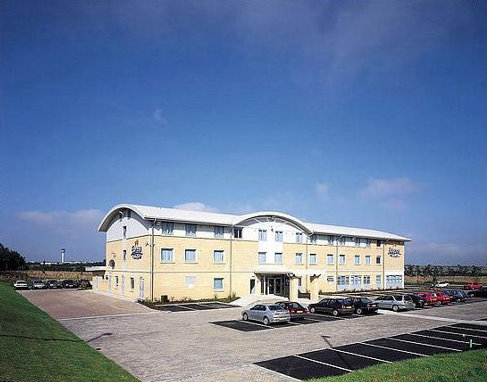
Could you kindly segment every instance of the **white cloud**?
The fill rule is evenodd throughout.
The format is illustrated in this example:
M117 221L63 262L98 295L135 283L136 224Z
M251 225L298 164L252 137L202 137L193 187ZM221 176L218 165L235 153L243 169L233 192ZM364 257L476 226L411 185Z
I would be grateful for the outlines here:
M164 126L167 125L167 121L165 117L164 118L163 110L159 108L153 112L153 117L156 122L160 125Z
M189 202L187 203L179 204L174 206L174 208L193 211L216 212L218 212L218 209L214 207L203 204L205 203L197 202Z
M413 240L408 246L406 262L410 263L425 264L447 264L454 265L458 264L471 265L487 265L487 244L483 243L469 244L441 242L416 242Z
M419 184L413 182L410 178L406 177L400 177L396 178L387 179L381 178L369 178L367 182L368 183L366 187L359 192L363 197L372 198L397 197L399 195L406 195L411 193L419 189Z
M83 209L78 211L70 212L62 210L57 210L48 212L36 211L24 211L17 214L18 219L28 223L42 226L48 229L60 232L66 232L70 230L90 229L94 229L95 231L104 215L102 211L95 209Z
M327 195L328 197L329 189L329 184L322 182L321 183L317 183L315 187L315 190L318 195L326 197Z

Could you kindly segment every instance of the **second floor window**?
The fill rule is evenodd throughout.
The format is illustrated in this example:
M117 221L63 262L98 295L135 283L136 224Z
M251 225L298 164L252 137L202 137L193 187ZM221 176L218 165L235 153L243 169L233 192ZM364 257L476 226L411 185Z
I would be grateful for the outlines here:
M296 243L302 243L303 239L303 234L301 232L297 232L296 235Z
M258 258L259 264L265 264L266 262L266 252L259 252L258 254Z
M278 242L282 242L283 240L283 232L281 231L275 231L275 241Z
M162 225L162 233L168 235L172 235L174 230L174 223L172 222L163 222Z
M224 251L222 250L215 250L214 253L214 263L224 263Z
M173 262L174 260L173 249L171 248L162 248L161 251L161 262Z
M317 255L315 254L310 254L310 256L309 263L313 265L313 264L317 264Z
M233 237L236 238L241 239L242 237L242 228L234 228L233 233Z
M222 226L215 226L214 229L214 237L217 238L223 238L224 236L224 227Z
M302 264L303 260L302 255L302 253L296 253L295 256L295 264Z
M314 234L310 236L310 243L316 243L317 241L317 236L318 235Z
M360 255L355 255L354 258L354 264L356 265L360 265Z
M380 265L382 262L381 256L376 256L376 264Z
M186 224L185 226L186 236L196 236L196 224Z
M346 261L345 256L346 255L343 254L339 255L339 263L340 265L344 265Z
M258 232L258 237L259 241L267 241L267 230L261 229L259 229Z
M194 249L188 249L186 250L185 251L185 262L188 263L196 263L197 259L196 258L196 250Z
M365 263L366 265L370 265L371 263L371 257L370 255L366 255L365 258Z
M334 255L332 254L327 254L327 264L330 265L334 264Z

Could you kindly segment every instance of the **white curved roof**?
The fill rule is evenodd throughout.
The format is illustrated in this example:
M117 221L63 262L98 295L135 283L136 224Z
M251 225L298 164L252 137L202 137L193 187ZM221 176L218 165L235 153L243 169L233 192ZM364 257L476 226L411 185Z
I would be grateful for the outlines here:
M110 224L119 211L130 209L144 219L149 220L170 221L186 223L207 224L230 226L238 225L249 219L263 217L278 218L288 221L301 229L308 234L316 233L343 236L398 240L401 241L411 241L409 238L387 232L360 228L324 224L320 224L304 222L290 215L279 212L271 211L263 211L241 215L237 215L218 213L199 211L194 211L172 208L147 206L132 204L121 204L112 208L104 217L98 229L100 231L105 233L108 229Z

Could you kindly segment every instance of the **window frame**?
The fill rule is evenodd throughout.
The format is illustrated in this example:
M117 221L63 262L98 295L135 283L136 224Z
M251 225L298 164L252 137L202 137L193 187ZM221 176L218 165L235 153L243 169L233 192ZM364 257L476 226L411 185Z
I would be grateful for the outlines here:
M214 238L215 238L219 239L224 238L224 226L214 226Z
M346 263L346 255L344 254L339 254L339 260L338 265L345 265ZM343 262L342 260L343 258Z
M283 264L283 253L281 252L275 252L274 255L274 263L277 264ZM278 254L280 258L280 261L278 261Z
M296 253L295 254L295 265L302 265L303 263L303 253L298 253L300 252ZM299 263L298 261L299 258Z
M185 249L184 258L184 263L189 264L194 264L198 263L198 257L197 250L195 249L191 249L191 248L189 249ZM194 261L188 261L187 258L187 254L189 251L193 251L194 253Z
M161 248L160 253L160 262L163 263L174 263L174 248ZM171 259L169 260L165 260L163 259L163 255L164 251L170 251L171 255Z
M224 264L225 262L225 254L224 250L214 250L213 253L213 263L216 264ZM221 253L221 261L216 261L216 255L217 253Z
M197 229L197 224L186 223L185 226L185 236L190 237L196 237ZM193 229L194 227L194 231Z
M258 241L267 241L267 230L265 229L259 229L258 232Z
M216 291L224 291L224 278L222 277L216 277L214 278L213 279L213 290ZM219 288L216 287L216 282L217 280L221 280L221 287Z
M276 229L275 234L275 242L283 242L283 231L277 231Z
M327 254L327 265L334 265L335 263L334 259L334 255L332 254ZM329 261L331 258L331 262Z
M318 258L317 254L313 253L310 253L309 258L309 264L312 265L317 265L318 263ZM311 260L314 259L313 261Z
M174 222L171 222L163 221L161 227L161 231L163 235L173 235L174 233Z

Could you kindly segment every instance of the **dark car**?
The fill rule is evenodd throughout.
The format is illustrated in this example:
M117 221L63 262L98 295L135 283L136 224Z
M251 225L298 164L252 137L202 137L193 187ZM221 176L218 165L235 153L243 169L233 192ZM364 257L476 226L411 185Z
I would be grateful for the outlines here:
M366 313L376 313L378 309L378 304L374 302L370 299L366 297L351 297L350 299L354 307L356 313L360 315Z
M62 283L61 282L63 288L76 288L78 287L78 283L76 281L69 279L65 280L63 280Z
M47 288L51 289L55 289L60 288L62 287L58 281L53 279L51 280L47 280L46 283Z
M307 309L297 302L287 301L279 301L275 304L280 306L289 311L291 318L291 320L296 319L304 319L307 315L308 312Z
M409 296L415 304L416 308L422 308L424 307L426 303L424 298L419 295L415 294L407 294L407 296Z
M468 297L465 295L467 294L460 290L453 290L449 289L451 290L443 290L444 293L451 297L451 301L455 301L455 302L459 301L461 302L466 301Z
M308 307L309 312L312 313L318 312L323 313L330 313L334 316L338 316L340 314L352 314L355 310L354 306L352 302L349 298L325 298L317 303L311 304Z
M487 287L485 287L483 286L474 292L474 295L478 297L487 297Z

